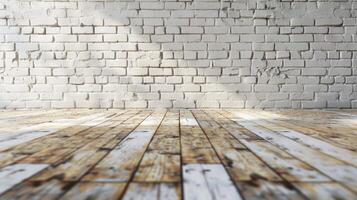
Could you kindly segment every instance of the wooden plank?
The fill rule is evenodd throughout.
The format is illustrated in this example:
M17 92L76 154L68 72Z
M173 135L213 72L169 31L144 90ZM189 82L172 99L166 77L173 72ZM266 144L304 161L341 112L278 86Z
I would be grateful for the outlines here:
M295 131L287 130L277 132L285 136L309 147L320 151L335 158L343 161L347 163L352 165L357 166L357 152L345 149L317 139L313 137L305 135Z
M254 141L242 140L243 144L244 144L255 154L266 163L286 180L293 182L299 181L300 182L316 182L328 181L332 180L325 176L315 169L280 149L276 147L270 143L265 141Z
M261 115L265 115L267 119L271 118L273 116L275 122L276 122L280 123L278 124L285 127L305 134L305 135L309 135L315 137L319 139L347 149L353 150L357 150L355 144L354 144L357 138L353 135L349 134L349 136L342 135L340 134L335 134L337 133L341 133L340 131L320 130L315 130L316 124L309 125L308 126L306 122L303 123L295 122L294 121L289 119L285 120L282 120L276 117L274 117L275 115L271 113L263 112L261 112ZM326 126L326 123L324 123L324 126Z
M47 148L53 148L61 145L65 143L68 144L66 140L71 139L71 137L82 132L86 132L89 131L103 123L107 125L111 123L107 121L111 119L115 116L112 112L99 117L89 118L89 120L87 121L78 122L72 125L57 131L51 134L49 134L44 137L38 138L26 143L18 145L8 150L8 152L28 154L32 154L40 151ZM118 113L119 115L122 113Z
M266 165L254 155L250 152L246 150L239 150L231 148L222 148L219 144L213 145L218 154L229 173L237 185L244 184L248 183L257 186L251 189L250 194L242 193L246 195L246 199L255 198L259 199L264 196L264 199L281 199L276 197L280 195L269 192L264 193L265 188L276 188L285 191L285 190L290 192L286 195L294 196L292 199L302 199L301 195L298 194L296 190L292 190L288 188L283 184L275 181L281 181L280 177L275 173ZM201 124L202 129L205 130L210 128L208 125ZM251 139L253 138L259 139L257 137L249 137L248 141L255 141ZM202 117L198 116L198 121L200 124ZM238 137L240 141L243 140L242 137ZM265 184L261 184L262 180L263 180ZM243 129L245 127L240 127ZM254 193L256 197L253 196Z
M100 200L115 200L120 198L120 197L123 193L125 188L125 184L123 183L96 183L84 182L80 182L73 187L63 196L59 199L66 200L87 200L91 199Z
M2 194L16 185L27 179L32 176L44 169L48 167L48 165L44 164L14 164L16 165L11 165L0 169L0 195Z
M124 182L129 181L132 175L136 169L146 149L156 130L159 126L166 112L160 111L156 111L150 116L146 119L132 132L121 142L102 160L82 179L86 181L99 182Z
M180 145L179 116L179 111L177 110L172 110L166 113L165 119L162 122L161 126L159 127L148 148L148 150L154 150L162 152L160 153L173 154L179 154L181 151Z
M183 164L204 163L208 164L209 163L213 164L214 163L220 163L220 162L207 137L201 129L196 120L193 116L191 112L187 110L180 110L180 126L182 159Z
M103 118L98 119L93 119L85 123L90 125L82 125L80 126L76 125L56 132L52 135L48 135L44 137L31 140L31 141L14 147L0 154L6 155L1 157L0 158L0 166L4 166L21 160L30 156L29 160L24 160L26 161L22 163L44 163L47 159L46 163L50 164L58 161L65 152L70 153L71 151L65 148L62 144L70 144L66 142L67 137L65 138L59 137L65 133L68 134L75 134L88 129L103 122ZM51 157L42 157L49 155ZM54 135L59 138L54 138ZM79 142L82 143L82 138ZM51 151L56 153L51 154ZM113 114L111 114L105 116L109 116ZM36 153L39 153L38 157ZM36 157L39 159L34 159ZM105 120L109 120L109 118Z
M255 179L255 177L260 177L270 181L281 181L281 178L264 163L252 153L246 150L226 149L218 149L218 154L230 175L231 175L234 181L250 181Z
M293 183L293 185L301 191L307 198L315 200L348 200L357 199L357 195L346 189L339 184L335 183Z
M357 191L357 173L357 168L350 166L346 165L340 161L335 159L320 152L316 150L312 149L292 140L258 125L254 123L250 120L238 119L237 122L256 134L268 141L299 159L307 163L322 172L327 176L338 182L339 182L352 190Z
M99 117L103 115L101 114L96 114L88 117L88 116L73 120L67 120L63 122L51 122L44 125L40 125L44 127L30 127L25 130L21 130L17 134L9 135L1 135L0 138L0 151L3 151L10 148L20 144L22 144L41 137L55 133L57 131L66 127L80 124L86 121L92 120L92 123L99 123L106 120L106 117Z
M131 200L135 199L146 200L178 200L182 199L181 196L181 191L180 186L179 184L167 183L130 183L130 184L125 194L122 199L125 200Z
M299 193L293 186L286 182L285 183L273 182L269 182L265 180L259 178L253 182L241 182L237 184L239 189L240 190L243 197L248 200L263 200L261 199L268 200L301 200L305 199L304 196Z
M196 119L212 145L216 150L217 148L215 147L224 148L245 149L247 148L241 144L241 143L222 127L217 123L209 117L202 111L198 110L194 110L196 111L192 111L193 114Z
M49 110L31 111L11 111L7 110L0 113L0 123L8 123L12 121L16 122L17 120L22 119L34 118L38 116L41 116L51 114L58 112L60 111L56 110Z
M74 181L78 180L90 169L101 159L109 152L101 149L96 149L89 146L91 145L86 145L71 155L71 157L63 163L57 166L50 168L35 176L30 179L32 181L47 181L54 178L65 181Z
M265 120L259 119L261 120L256 120L256 123L269 129L275 132L285 136L295 141L305 145L309 147L331 156L337 159L345 162L352 165L357 166L357 152L352 151L348 150L342 148L320 140L315 138L293 130L289 129L271 121L272 120ZM248 112L248 113L245 112L246 116L252 117L252 118L256 117L260 117L260 115L255 113Z
M244 139L242 139L237 139L240 141L252 152L257 155L257 156L271 167L276 172L286 180L291 181L326 181L331 180L313 168L276 147L270 143L260 140ZM218 118L217 114L211 112L210 116L216 120Z
M229 174L230 174L234 181L245 181L252 180L256 176L264 177L264 179L275 181L279 181L282 179L266 165L253 154L251 152L247 151L245 146L244 146L234 138L229 133L213 120L207 116L204 112L200 111L193 111L194 115L196 118L202 129L206 134L213 147L214 148Z
M189 200L200 199L211 200L218 199L222 200L227 199L233 199L237 200L242 199L240 195L224 168L221 164L188 164L183 166L183 183L184 199Z
M136 172L134 177L134 181L145 182L179 182L181 179L180 155L179 122L179 113L170 111L166 115L160 126L157 131L145 154Z
M72 186L70 182L61 182L57 180L49 180L51 181L43 182L24 182L16 186L7 192L0 196L0 199L9 200L27 200L32 199L30 200L41 199L49 199L47 200L57 199Z
M64 161L60 165L50 168L46 170L42 173L32 178L31 177L31 181L45 181L53 178L57 178L66 181L77 181L90 169L100 160L105 156L106 156L111 149L101 148L109 142L110 142L111 138L103 138L100 140L98 139L93 141L82 147L73 153L69 159ZM143 114L145 115L138 117L139 121L146 118L147 114ZM106 128L105 131L101 134L105 134L105 132L110 131ZM96 129L96 131L101 131L100 129Z
M114 142L122 139L117 134L124 130L122 126L120 126L122 123L130 119L140 111L130 111L112 118L108 121L93 127L83 130L81 127L79 130L74 128L73 131L68 133L68 137L59 137L58 139L56 134L50 139L44 138L46 145L39 151L29 156L20 162L27 163L44 163L54 165L56 165L64 161L69 158L73 152L87 144L95 139L103 142L98 142L98 145L103 145L95 148L109 148L110 143L114 143Z
M40 115L33 117L23 119L17 118L14 119L14 121L8 122L4 122L4 124L1 124L0 129L0 138L12 136L25 131L35 130L41 128L45 128L43 127L47 124L52 123L52 125L56 122L64 122L63 119L71 120L75 120L92 114L96 114L92 111L81 112L75 111L64 111L60 112L58 111L54 113L51 112Z
M180 181L181 168L180 167L180 155L178 154L174 155L170 154L161 153L155 150L153 151L146 152L140 165L138 169L135 174L134 181L143 182L176 182Z
M28 155L12 153L13 152L0 152L0 167L3 167L9 165L27 157Z
M213 111L211 110L205 110L206 115L207 114L219 124L227 131L237 139L240 140L240 139L253 140L261 139L256 135L245 128L239 125L232 120L226 117L221 114L222 111L220 110Z
M70 160L61 164L59 168L59 172L52 169L48 170L43 173L33 177L29 180L24 182L18 187L11 190L5 195L10 198L19 196L20 200L23 196L25 200L31 197L32 199L41 198L56 199L61 196L73 185L73 181L78 181L81 176L85 173L95 164L95 160L99 159L99 156L97 155L93 158L85 159L91 156L89 152L93 152L97 149L99 152L106 151L110 151L110 149L98 147L102 145L106 142L103 140L99 140L90 144L91 146L84 147L80 149L74 160ZM123 132L115 132L119 138L124 136L119 134L124 134L125 131L130 132L128 129L129 125L131 125L131 130L133 130L137 124L138 124L148 116L152 112L148 111L145 111L125 122L124 124L120 126ZM58 179L68 180L70 181L62 182L58 181ZM53 170L53 174L47 172ZM109 131L110 133L115 135L114 133ZM88 148L88 151L83 151ZM76 163L81 163L77 166ZM46 174L45 175L41 177L42 174ZM63 169L69 169L67 171ZM64 173L58 173L62 171ZM68 164L68 166L64 165Z

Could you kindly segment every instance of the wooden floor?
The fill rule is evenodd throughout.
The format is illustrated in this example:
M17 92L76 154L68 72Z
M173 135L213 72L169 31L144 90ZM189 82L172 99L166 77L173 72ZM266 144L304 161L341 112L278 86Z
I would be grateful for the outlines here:
M357 200L357 110L276 110L272 111L252 110L51 110L47 111L0 111L0 200L23 199L68 199L72 200L83 199L160 199L164 200L179 199L211 200L238 199L286 199Z

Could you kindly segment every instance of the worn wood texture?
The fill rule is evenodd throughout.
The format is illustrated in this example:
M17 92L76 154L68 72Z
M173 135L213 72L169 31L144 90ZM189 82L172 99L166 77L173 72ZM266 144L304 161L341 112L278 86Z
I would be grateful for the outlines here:
M90 110L7 111L0 111L0 200L19 200L36 199L86 200L90 199L109 200L125 199L200 200L220 199L245 200L259 200L263 199L292 200L308 199L315 200L353 200L357 198L357 110L235 110L231 109L189 110Z

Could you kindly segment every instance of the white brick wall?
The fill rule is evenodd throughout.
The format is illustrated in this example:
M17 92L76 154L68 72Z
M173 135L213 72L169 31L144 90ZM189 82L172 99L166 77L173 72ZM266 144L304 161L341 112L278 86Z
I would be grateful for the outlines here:
M253 108L357 108L357 1L353 0L206 0L171 1L149 0L145 1L133 0L128 1L106 0L0 0L0 108L157 108L161 107L194 108Z

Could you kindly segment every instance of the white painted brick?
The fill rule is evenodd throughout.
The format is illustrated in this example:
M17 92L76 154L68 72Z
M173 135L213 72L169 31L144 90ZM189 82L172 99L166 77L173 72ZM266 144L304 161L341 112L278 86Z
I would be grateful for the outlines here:
M327 72L328 71L324 68L304 68L306 69L302 69L302 75L306 75L310 76L315 75L325 75Z
M258 84L254 86L254 91L259 92L275 92L279 91L279 89L277 85L270 85L262 84Z
M125 101L125 108L147 108L148 104L147 101L140 100L138 101Z
M77 88L78 86L78 91L81 92L100 92L102 90L102 86L100 85L91 84L87 84L85 85L78 85Z
M72 27L72 32L75 34L90 34L94 33L94 30L92 26L87 26L89 27Z
M151 91L154 92L159 92L157 91L166 92L172 92L174 91L174 87L173 85L161 84L152 84L151 87Z
M196 106L194 101L192 100L176 100L174 101L173 102L173 106L177 108L195 108L195 106Z
M224 100L226 101L221 101L220 105L221 105L222 108L244 108L245 106L245 101L241 100L242 101L236 100Z
M172 101L166 100L162 100L158 101L149 101L148 104L149 104L148 107L151 108L171 108L173 104Z
M316 25L319 26L337 26L341 25L343 21L341 20L343 19L337 18L317 18L316 21Z
M357 107L357 68L357 53L357 43L354 36L356 32L356 17L353 12L357 4L345 2L298 2L288 1L274 5L274 10L267 9L266 2L258 1L177 1L86 1L39 1L25 2L14 0L10 6L5 5L11 1L0 4L0 38L0 72L5 69L4 77L0 81L1 108L69 108L76 107L91 108L157 108L161 107L206 108L214 107L241 108L346 108ZM13 12L9 17L6 8L23 11L23 13ZM257 69L266 67L266 72L259 76Z
M292 18L290 21L290 25L293 26L313 26L314 24L314 19L312 18Z
M270 51L274 50L274 43L253 43L253 50L256 51Z
M39 18L34 18L30 20L31 25L34 26L40 26L51 25L55 25L57 24L57 20L55 18L49 17L37 17Z
M175 41L178 42L197 42L201 40L201 35L197 35L193 34L195 35L175 35Z

